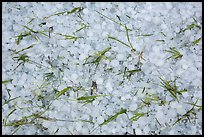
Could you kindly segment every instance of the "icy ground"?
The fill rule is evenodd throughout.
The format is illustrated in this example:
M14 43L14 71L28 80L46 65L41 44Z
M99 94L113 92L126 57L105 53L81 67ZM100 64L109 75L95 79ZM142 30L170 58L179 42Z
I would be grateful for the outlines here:
M84 134L158 134L182 135L191 134L202 134L202 47L202 3L128 3L67 3L42 3L38 2L30 3L9 3L3 2L2 14L2 134Z

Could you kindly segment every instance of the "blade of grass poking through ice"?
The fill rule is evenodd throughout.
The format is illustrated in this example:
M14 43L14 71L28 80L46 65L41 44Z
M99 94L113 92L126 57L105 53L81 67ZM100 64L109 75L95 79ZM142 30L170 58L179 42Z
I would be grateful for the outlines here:
M57 16L66 14L67 15L77 12L79 12L83 10L83 8L81 7L77 7L73 8L73 9L69 11L59 12L48 16L43 18L43 19L47 19L53 16Z
M177 51L175 47L170 47L170 50L163 50L172 54L171 56L166 59L168 59L172 58L177 60L178 59L183 57L183 56L178 50Z
M132 18L128 15L125 16L128 17L129 19Z
M193 46L199 43L202 38L202 35L201 37L193 42Z
M75 34L75 33L80 31L88 27L89 26L83 23L81 23L81 25L82 27L75 31L73 34Z
M108 38L116 41L121 43L122 44L131 48L130 45L126 44L126 43L121 41L114 37L110 36L108 36Z
M194 21L195 22L189 25L184 29L181 29L179 33L184 32L187 30L190 30L194 28L194 27L198 27L196 28L201 29L201 28L200 24L199 26L196 20L195 19L194 17L193 19Z
M31 18L31 19L27 24L27 25L31 23L35 18Z
M10 79L2 81L2 84L6 84L10 82L12 82L13 79Z
M27 116L26 116L21 119L17 121L11 122L8 124L3 125L6 126L17 126L29 124L33 123L32 119L31 121L28 121L28 118L30 118L34 117L34 114L31 115Z
M76 7L74 8L70 11L67 12L67 14L73 14L71 13L82 11L84 9L81 7Z
M183 117L179 118L176 122L174 122L172 126L173 126L182 120L190 116L190 114L192 114L194 110L194 108L196 105L198 101L198 98L193 105L194 106L183 115L181 116Z
M172 96L173 97L179 102L177 95L182 95L183 92L187 92L187 90L186 89L180 90L178 90L178 86L176 86L176 79L173 81L171 81L165 80L160 77L161 82L160 80L160 86L164 88L165 90L163 91L168 91Z
M115 16L117 17L119 21L121 21L120 17L117 15Z
M17 54L23 51L34 47L36 44L33 44L29 46L20 50L14 53Z
M118 116L127 112L127 110L123 108L121 108L119 112L107 119L101 124L99 125L101 126L105 125L117 118Z
M11 100L12 101L16 99L21 97L19 96L20 97L16 97L5 101L6 102L2 105L8 104Z
M32 29L27 26L25 26L23 27L29 30L29 31L35 33L39 33L45 36L50 37L48 35L44 33L46 31L36 31Z
M129 70L125 72L130 73L140 72L142 70L140 69L137 69L133 70Z
M173 88L175 87L172 87L170 83L172 82L170 81L165 80L160 77L161 82L160 80L161 87L163 87L167 92L168 90L170 94L178 101L177 95L175 91L176 89Z
M110 61L110 59L104 55L106 54L105 53L109 51L111 48L112 47L109 47L101 51L99 51L95 53L94 54L94 55L89 56L83 60L85 60L85 63L83 65L91 63L96 64L96 68L97 68L99 64L102 59L105 59ZM88 63L88 60L92 60L90 61Z
M116 23L121 26L125 27L126 26L121 23L114 20L114 19L107 16L97 11L96 10L97 13L110 20L111 21L115 22Z
M73 87L67 86L69 87L67 87L60 91L56 94L56 98L58 98L65 93Z
M87 122L93 124L94 124L94 122L89 120L80 120L78 121Z
M90 103L95 100L95 99L99 97L107 96L109 95L95 95L91 96L84 96L77 98L78 101L82 101L82 103Z
M67 40L67 39L75 41L80 37L78 37L70 35L61 34L59 33L54 33L58 35L64 36L64 39ZM82 38L81 36L80 38Z
M165 42L165 40L155 40L158 42Z
M19 33L21 34L17 36L17 42L16 40L17 45L19 45L21 40L25 37L28 36L32 35L31 34L30 32L26 32L23 34L24 33Z
M16 37L18 37L17 40L17 45L19 45L21 40L23 39L22 33L21 32L19 36Z
M12 116L12 112L13 113L17 110L15 109L13 110L9 113L5 119L3 124L6 125L8 119L11 114Z
M161 31L160 33L165 37L166 37L166 34L165 33Z
M36 31L26 26L23 27L34 33L38 33L38 31Z
M125 24L125 26L126 36L130 46L131 47L131 51L136 51L132 45L131 41L130 43L129 33L128 32L129 30Z
M49 72L51 73L46 73L44 74L44 78L47 82L48 81L53 78L54 78L54 72Z
M144 116L144 115L148 113L142 113L136 112L130 119L130 120L135 121L136 121L140 118Z
M140 35L135 36L137 37L146 37L154 35L152 34L144 34Z
M22 63L24 65L26 62L36 64L40 66L42 66L46 68L49 68L45 66L36 62L29 59L29 55L28 57L25 53L18 56L12 58L14 59L17 59L17 62L21 61L20 62L16 68L13 70L17 69Z

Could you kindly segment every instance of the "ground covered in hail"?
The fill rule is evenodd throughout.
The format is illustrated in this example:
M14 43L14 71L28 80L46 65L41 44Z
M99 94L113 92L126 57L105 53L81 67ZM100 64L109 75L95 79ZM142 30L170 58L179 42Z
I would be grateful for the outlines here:
M179 2L175 3L146 3L140 2L120 3L114 2L100 3L80 2L52 3L48 2L44 3L38 2L12 3L4 2L2 9L2 134L33 134L38 135L45 134L49 135L58 134L112 134L161 135L168 134L173 135L202 134L202 27L202 3Z

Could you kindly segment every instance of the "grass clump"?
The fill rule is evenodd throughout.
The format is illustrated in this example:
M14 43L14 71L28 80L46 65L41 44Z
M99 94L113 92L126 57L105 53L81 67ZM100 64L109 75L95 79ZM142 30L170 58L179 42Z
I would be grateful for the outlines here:
M147 98L146 96L144 100L142 100L143 103L147 105L151 105L151 103L159 104L161 106L166 104L166 101L162 100L155 94L150 93L146 93Z
M172 126L176 125L178 123L182 120L186 118L188 118L188 119L191 124L190 117L192 115L196 116L194 115L196 115L195 110L194 108L196 108L194 107L198 105L196 105L198 101L198 99L191 105L193 105L191 109L189 110L183 115L178 119L176 120L178 121L174 122ZM198 107L200 107L199 105ZM195 118L196 118L196 117L195 116Z
M183 33L187 30L192 30L194 28L199 28L197 29L201 30L201 27L198 23L195 18L193 18L194 22L186 27L186 28L180 30L179 33Z
M97 13L108 19L113 22L114 22L119 25L123 27L124 27L126 35L126 36L128 43L128 44L124 42L122 42L122 41L117 39L116 37L108 36L108 38L116 41L126 46L130 47L132 52L136 51L133 46L130 40L129 33L130 29L125 25L120 22L119 22L114 19L102 14L103 13L101 13L97 11L96 10ZM120 21L122 20L120 18L117 14L116 16L119 20Z
M164 91L168 91L172 96L172 97L178 101L179 103L178 95L182 95L183 92L187 92L187 90L186 89L180 90L178 90L178 86L176 84L176 78L174 81L170 80L167 80L163 79L160 77L161 82L160 80L160 86L164 88Z
M96 68L97 68L102 59L108 60L111 61L106 55L105 57L105 53L109 51L111 48L112 47L109 47L101 51L99 51L97 52L92 55L91 55L86 58L85 59L85 63L82 65L89 64L96 64Z
M134 75L134 74L142 71L141 68L131 70L127 70L127 67L125 67L124 71L120 73L116 74L119 75L123 74L123 78L128 78L126 79L130 80L132 75Z
M37 64L36 65L38 66L47 68L49 68L45 66L29 59L31 58L27 55L26 54L26 53L22 54L21 54L17 56L13 57L13 59L17 59L17 62L20 62L14 70L18 68L21 64L24 65L25 65L25 63Z
M176 49L175 47L170 47L170 50L164 50L167 52L173 54L171 56L166 59L168 59L172 58L173 59L178 60L176 59L182 58L183 55L177 50Z

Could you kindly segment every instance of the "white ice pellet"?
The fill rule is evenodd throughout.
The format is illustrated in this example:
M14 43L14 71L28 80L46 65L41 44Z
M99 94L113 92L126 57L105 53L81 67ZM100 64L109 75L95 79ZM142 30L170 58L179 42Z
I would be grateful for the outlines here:
M141 129L137 128L135 130L136 135L142 135L142 133Z
M129 107L129 108L131 111L135 111L137 108L137 104L131 104Z
M103 78L100 78L100 77L96 79L96 83L100 85L103 84L103 80L104 82Z
M98 116L100 117L97 117L97 123L100 124L104 122L104 118L102 116Z
M79 76L75 73L74 72L71 76L72 81L73 80L76 80L78 77Z

